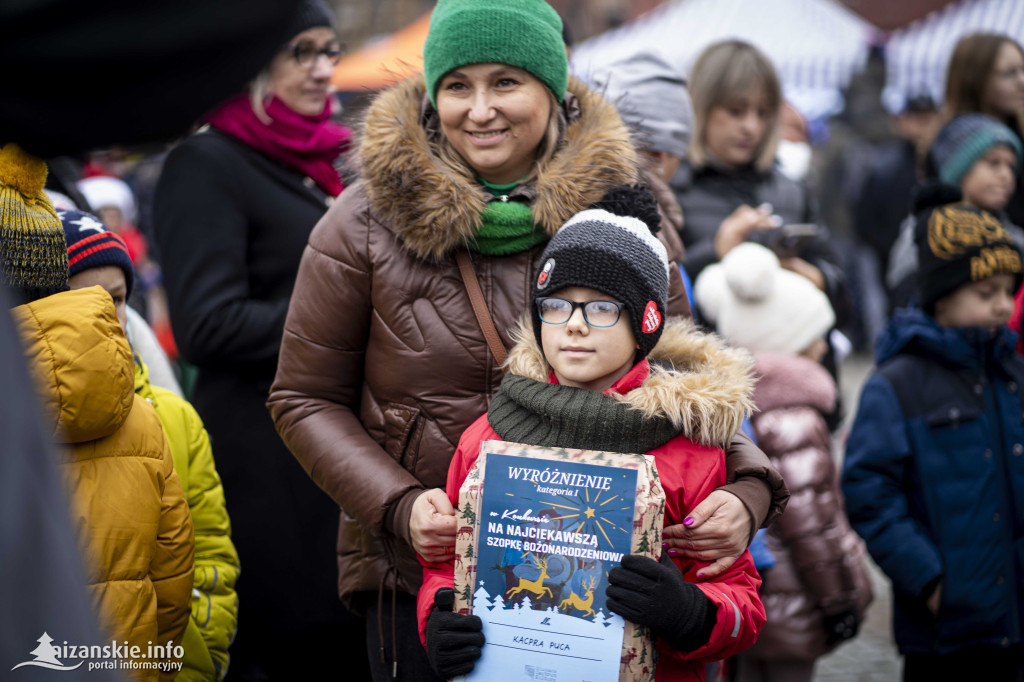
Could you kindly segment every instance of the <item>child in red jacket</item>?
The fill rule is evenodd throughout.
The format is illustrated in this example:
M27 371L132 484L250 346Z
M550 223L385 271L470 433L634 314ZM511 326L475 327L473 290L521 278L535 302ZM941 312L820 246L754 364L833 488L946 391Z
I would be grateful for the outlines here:
M532 331L525 324L507 362L509 371L488 412L464 432L448 473L447 494L455 506L462 483L477 458L482 441L496 439L537 445L653 455L666 496L665 525L683 523L704 497L726 481L724 445L733 436L750 407L752 359L743 351L725 349L715 337L697 332L689 322L664 320L669 274L666 252L644 221L591 208L567 222L546 248L533 292ZM704 663L733 655L754 643L766 616L757 591L760 581L748 551L723 575L702 580L704 563L663 555L661 561L629 554L608 574L607 607L629 621L647 626L656 638L658 654L656 680L704 680ZM424 583L417 598L420 629L431 665L442 678L470 672L485 645L479 618L434 607L438 591L453 586L453 563L424 563Z

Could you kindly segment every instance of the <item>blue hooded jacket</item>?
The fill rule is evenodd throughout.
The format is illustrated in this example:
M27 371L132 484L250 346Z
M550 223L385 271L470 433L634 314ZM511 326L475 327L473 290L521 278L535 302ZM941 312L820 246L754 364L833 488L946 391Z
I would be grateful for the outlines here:
M1020 392L1024 382L1024 360L1013 351L1017 335L1009 330L957 329L942 327L918 308L897 311L879 341L876 354L877 369L865 385L846 451L842 484L850 523L865 541L874 560L892 580L894 591L894 629L899 650L905 654L942 655L970 645L1008 646L1020 644L1024 602L1024 428ZM939 613L933 617L925 603L940 580L942 586Z

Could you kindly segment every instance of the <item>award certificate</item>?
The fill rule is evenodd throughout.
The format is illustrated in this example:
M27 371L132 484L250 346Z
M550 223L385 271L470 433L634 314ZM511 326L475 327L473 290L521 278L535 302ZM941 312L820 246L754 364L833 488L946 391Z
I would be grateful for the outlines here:
M649 500L651 481L657 486L653 463L643 456L530 447L532 457L517 453L511 443L485 442L476 469L478 476L462 489L477 487L475 499L460 500L460 536L474 535L473 547L464 542L457 544L456 573L457 606L482 618L486 646L468 681L523 680L554 682L619 682L624 664L631 676L653 679L654 664L648 646L623 646L636 636L635 627L607 609L605 593L608 572L630 552L649 553L651 549L645 516L649 503L660 510L664 500ZM661 515L657 515L656 542L660 542ZM644 494L638 511L638 487Z

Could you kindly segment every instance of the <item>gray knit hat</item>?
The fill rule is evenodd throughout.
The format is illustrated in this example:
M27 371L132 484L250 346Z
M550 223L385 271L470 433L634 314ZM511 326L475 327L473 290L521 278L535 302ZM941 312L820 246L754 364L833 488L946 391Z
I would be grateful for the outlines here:
M642 149L670 154L682 158L687 156L693 128L694 112L686 81L679 72L670 65L665 58L654 52L644 51L609 64L607 69L594 74L592 79L596 89L603 92L606 98L616 106L622 119L637 138L637 146Z
M935 170L942 181L958 187L973 164L994 146L1007 146L1016 154L1016 169L1019 174L1022 157L1022 144L1017 135L1007 126L995 119L986 115L975 113L970 113L957 116L944 126L933 143L930 154Z
M622 302L629 312L632 331L639 346L638 357L646 357L657 343L663 330L668 295L669 263L666 250L646 223L637 218L617 215L601 209L588 209L579 213L567 222L550 241L544 251L534 287L531 314L535 336L541 345L541 322L536 302L538 298L553 295L567 287L584 287L597 290Z

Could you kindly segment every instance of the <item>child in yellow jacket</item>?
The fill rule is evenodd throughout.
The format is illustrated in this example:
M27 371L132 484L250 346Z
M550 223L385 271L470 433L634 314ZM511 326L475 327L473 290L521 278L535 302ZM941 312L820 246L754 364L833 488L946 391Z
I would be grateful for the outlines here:
M134 357L135 391L155 408L170 446L176 471L186 495L195 530L195 565L191 617L185 634L183 668L177 679L185 682L221 680L226 674L229 660L228 650L237 626L238 599L235 587L239 572L239 558L230 537L230 521L225 504L224 492L215 465L209 438L200 418L193 406L174 392L152 384L145 364L136 353ZM63 226L68 249L69 285L72 290L97 285L102 286L112 297L122 325L126 325L126 305L134 280L134 271L124 241L92 215L74 210L58 211Z
M42 191L46 174L46 164L10 144L0 150L0 278L18 307L12 309L51 437L67 453L61 462L77 534L88 569L88 589L104 627L115 642L124 643L119 660L104 661L123 664L126 651L136 651L130 669L140 680L170 680L177 674L193 578L194 540L190 513L157 414L144 399L135 395L130 347L119 324L110 296L97 287L68 292L66 250L58 217ZM86 662L66 648L43 654L76 668ZM71 642L71 649L101 645L108 642Z

